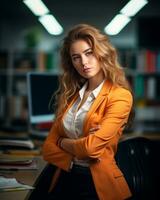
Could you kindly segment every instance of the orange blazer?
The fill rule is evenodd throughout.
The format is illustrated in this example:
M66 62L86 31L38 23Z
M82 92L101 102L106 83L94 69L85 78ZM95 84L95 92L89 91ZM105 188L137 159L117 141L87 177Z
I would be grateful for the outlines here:
M128 118L133 102L131 93L127 90L123 88L115 86L111 83L106 80L99 94L92 105L85 119L84 123L83 132L83 136L76 140L74 147L74 152L77 158L80 159L91 158L95 160L90 166L91 171L96 190L100 200L123 200L130 197L131 193L123 174L116 164L114 156L117 150L117 146L125 125L127 122ZM63 115L60 120L55 120L49 134L44 143L42 152L44 159L50 163L55 165L59 168L64 170L69 171L70 169L72 159L72 155L66 152L57 146L56 143L59 136L67 137L63 128L62 120L65 114L75 101L77 97L77 94L65 111ZM89 129L95 126L96 124L100 124L100 129L92 134L89 134Z

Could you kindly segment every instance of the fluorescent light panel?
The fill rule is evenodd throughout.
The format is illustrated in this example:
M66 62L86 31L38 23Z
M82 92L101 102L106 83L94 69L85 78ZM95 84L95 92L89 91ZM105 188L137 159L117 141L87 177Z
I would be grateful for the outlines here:
M26 6L35 14L33 15L39 16L47 14L49 11L47 7L45 5L41 0L25 0L23 1Z
M131 16L130 17L135 15L138 11L144 7L148 2L147 0L131 0L121 9L120 13L121 13L127 16Z
M63 32L63 28L61 26L57 21L53 15L49 14L48 14L46 15L45 15L41 17L39 17L39 19L40 23L44 26L49 33L53 35L58 35L62 33Z
M121 14L119 14L115 16L111 21L105 28L104 30L107 34L111 35L115 35L119 33L130 21L131 19L128 17Z
M111 21L104 29L105 32L109 35L115 35L119 33L131 20L131 18L129 18L133 16L149 2L146 0L131 0L120 10L120 14L116 15Z
M49 14L49 10L41 0L23 0L24 4L35 14L33 15L39 16L39 19L38 19L40 22L50 34L54 35L58 35L62 33L63 32L63 28L61 26L58 22L53 15Z

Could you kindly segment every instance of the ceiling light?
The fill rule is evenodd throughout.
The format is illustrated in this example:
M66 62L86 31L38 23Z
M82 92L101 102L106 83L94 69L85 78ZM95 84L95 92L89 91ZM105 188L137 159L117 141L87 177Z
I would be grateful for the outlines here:
M121 13L127 16L133 16L141 9L149 2L146 0L131 0L120 10L120 14Z
M45 5L41 0L24 0L23 3L27 5L26 6L35 14L33 15L39 16L47 14L49 11L47 7Z
M61 26L57 21L53 15L49 14L45 15L41 17L39 17L39 19L40 23L44 26L49 33L53 35L59 35L63 32L63 28Z
M126 24L130 22L131 19L128 17L121 14L119 14L115 16L111 21L104 29L105 32L110 35L115 35L119 33L124 27L125 25L126 27Z

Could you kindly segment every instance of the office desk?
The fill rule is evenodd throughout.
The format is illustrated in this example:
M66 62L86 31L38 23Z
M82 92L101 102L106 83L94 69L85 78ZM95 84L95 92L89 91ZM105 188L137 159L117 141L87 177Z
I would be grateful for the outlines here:
M14 177L19 181L25 184L27 184L33 186L36 180L42 171L46 164L46 163L40 156L35 158L37 161L38 169L36 170L24 170L0 172L0 174L4 175L4 176L12 178L13 177ZM0 199L3 200L24 200L26 197L29 191L30 190L26 190L22 191L18 191L4 192L0 192Z

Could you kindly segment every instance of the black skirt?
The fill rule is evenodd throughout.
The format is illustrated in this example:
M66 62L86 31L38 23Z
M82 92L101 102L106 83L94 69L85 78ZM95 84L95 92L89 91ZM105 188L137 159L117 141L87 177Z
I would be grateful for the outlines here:
M63 200L67 199L72 200L98 200L98 197L95 188L90 170L88 167L84 167L77 165L73 165L71 171L67 172L62 170L58 180L55 187L54 188L49 194L48 196L48 200Z

